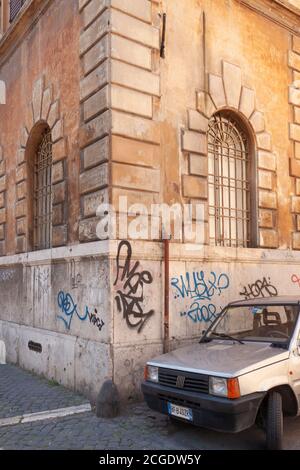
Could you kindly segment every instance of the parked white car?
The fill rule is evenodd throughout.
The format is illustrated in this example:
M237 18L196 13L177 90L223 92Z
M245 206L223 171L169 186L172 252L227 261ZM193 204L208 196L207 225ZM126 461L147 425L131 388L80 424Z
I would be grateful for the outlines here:
M297 416L300 412L300 318L299 314L300 298L286 296L232 302L225 307L219 316L203 334L199 342L160 356L148 362L145 369L145 380L141 387L148 406L155 410L169 415L174 419L189 422L195 425L219 431L232 432L239 432L251 427L256 423L266 429L267 449L282 449L283 415Z

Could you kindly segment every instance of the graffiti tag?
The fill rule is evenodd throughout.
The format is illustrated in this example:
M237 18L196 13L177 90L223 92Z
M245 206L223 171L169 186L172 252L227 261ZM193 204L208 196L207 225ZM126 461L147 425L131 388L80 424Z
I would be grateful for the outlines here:
M72 277L71 276L72 289L74 289L78 288L78 285L81 284L82 280L82 277L80 273L77 273L77 274Z
M121 289L117 290L117 295L115 296L118 312L123 313L123 317L130 328L136 328L138 333L140 333L149 319L154 313L153 309L146 312L143 311L144 293L144 285L149 285L153 283L153 278L150 272L145 270L139 270L140 263L137 260L132 267L132 249L131 244L127 241L123 241L119 244L116 262L117 269L117 273L114 285L115 287L118 282L122 283ZM123 256L124 261L121 260Z
M40 290L44 292L45 293L47 293L49 289L49 279L50 275L49 271L44 272L39 269L41 268L37 268L36 275L37 282Z
M229 279L227 275L223 273L217 276L215 272L210 273L211 277L206 279L204 271L199 271L201 272L186 273L185 278L181 275L180 278L172 278L171 282L172 286L177 289L177 297L183 297L181 298L189 297L193 298L197 300L210 300L216 294L220 295L222 291L229 287Z
M78 317L80 321L84 321L87 319L89 314L88 307L85 308L85 314L81 316L77 309L77 305L75 304L73 299L71 295L62 291L60 291L57 298L58 305L62 312L64 316L60 315L56 317L63 321L66 327L69 331L70 329L74 314Z
M95 308L95 313L91 313L87 314L89 315L90 324L91 323L98 328L98 329L100 332L105 324L104 321L97 316L97 311Z
M243 287L243 290L238 294L242 296L243 296L245 300L254 298L263 297L273 297L278 295L278 293L277 289L271 282L270 278L263 277L262 279L258 279L253 283Z
M193 302L187 311L182 311L179 315L189 317L194 323L201 322L209 322L214 320L220 312L215 305L212 300L215 295L220 296L229 286L229 277L224 272L218 275L214 272L211 272L207 277L203 270L198 272L186 273L185 276L175 277L171 279L171 284L174 290L174 298L177 299L191 298Z
M220 312L221 311L217 312L217 308L214 304L202 305L198 302L194 302L186 312L185 311L180 313L180 317L187 316L195 323L200 322L209 322L213 321L217 317Z
M291 281L296 284L298 284L299 288L300 286L300 278L297 274L293 274L291 277Z
M76 265L75 260L72 260L71 263L71 281L72 289L76 289L82 282L82 276L80 273L76 273Z

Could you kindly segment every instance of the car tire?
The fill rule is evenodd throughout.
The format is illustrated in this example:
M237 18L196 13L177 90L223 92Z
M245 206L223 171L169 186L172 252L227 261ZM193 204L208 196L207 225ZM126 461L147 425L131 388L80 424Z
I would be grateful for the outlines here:
M267 450L278 450L282 449L283 423L282 398L279 392L274 391L269 394L267 403L266 418L266 426Z

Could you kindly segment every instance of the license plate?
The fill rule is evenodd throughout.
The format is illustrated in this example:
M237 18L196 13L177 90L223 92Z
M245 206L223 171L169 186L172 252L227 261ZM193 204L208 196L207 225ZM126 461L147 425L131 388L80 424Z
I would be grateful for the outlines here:
M193 413L191 409L173 404L172 403L168 403L168 411L169 415L171 415L175 417L181 418L189 421L193 421Z

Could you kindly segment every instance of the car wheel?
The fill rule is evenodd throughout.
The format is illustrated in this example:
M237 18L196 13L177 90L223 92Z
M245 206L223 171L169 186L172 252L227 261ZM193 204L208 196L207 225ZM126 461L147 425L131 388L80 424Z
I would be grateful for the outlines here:
M264 431L266 430L266 414L264 409L260 408L258 413L256 419L255 423L258 428Z
M270 393L268 399L267 403L266 418L266 431L267 445L267 449L272 450L280 450L282 447L283 423L282 400L280 393L274 391Z

